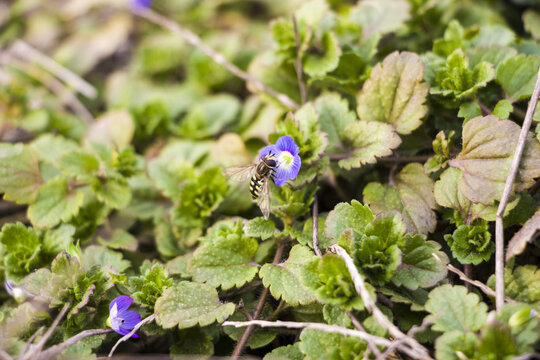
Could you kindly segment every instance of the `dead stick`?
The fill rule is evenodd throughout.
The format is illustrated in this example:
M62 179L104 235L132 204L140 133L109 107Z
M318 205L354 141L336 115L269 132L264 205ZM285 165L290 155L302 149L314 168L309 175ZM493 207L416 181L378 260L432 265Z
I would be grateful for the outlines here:
M528 106L526 114L519 137L518 143L514 155L509 172L497 211L496 218L496 227L495 240L496 244L495 255L496 297L496 307L497 311L501 310L504 304L504 237L503 216L510 197L523 153L527 137L540 93L540 69L539 67L536 83L530 100Z
M112 357L113 354L116 349L122 342L126 341L132 337L135 332L141 328L141 327L154 321L155 315L153 314L138 322L135 326L131 331L131 332L127 334L118 340L111 350L108 355L108 357Z

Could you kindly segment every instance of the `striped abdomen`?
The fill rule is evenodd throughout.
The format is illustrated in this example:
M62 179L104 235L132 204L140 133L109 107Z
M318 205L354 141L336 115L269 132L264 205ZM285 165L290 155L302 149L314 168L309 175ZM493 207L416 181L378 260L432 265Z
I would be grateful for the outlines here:
M250 181L250 192L254 200L258 198L260 196L264 183L267 179L264 177L260 177L257 173L252 176L252 177Z

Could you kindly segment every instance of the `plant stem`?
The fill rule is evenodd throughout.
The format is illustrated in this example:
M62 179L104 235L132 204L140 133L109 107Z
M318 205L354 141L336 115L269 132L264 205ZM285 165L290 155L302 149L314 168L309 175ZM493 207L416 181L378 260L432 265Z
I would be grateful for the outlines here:
M301 56L300 42L297 25L296 18L293 14L292 19L295 39L296 53L295 69L297 74L297 77L300 91L301 99L302 104L305 104L307 99L306 88L305 84L303 80L303 72Z
M49 360L54 358L67 348L73 345L87 337L91 336L104 334L109 333L113 331L112 329L89 329L91 330L86 330L72 337L60 344L53 346L42 352L36 357L31 360Z
M318 257L322 257L322 254L319 248L318 243L318 198L316 193L315 192L313 200L312 221L313 222L312 229L312 236L313 248L315 252L315 253Z
M235 348L232 354L231 359L233 360L237 359L242 353L251 335L255 329L255 325L249 325L246 329L242 335ZM267 299L269 293L269 289L265 287L260 297L255 310L252 316L252 319L257 320L260 315L261 314ZM272 264L277 265L282 257L284 249L284 241L278 239L278 244L274 258Z
M496 287L496 306L497 312L501 310L504 304L504 235L503 216L510 197L523 153L528 134L536 107L538 98L540 97L540 69L538 69L537 78L533 92L529 102L526 114L519 137L509 172L497 211L496 217L495 248L495 265Z

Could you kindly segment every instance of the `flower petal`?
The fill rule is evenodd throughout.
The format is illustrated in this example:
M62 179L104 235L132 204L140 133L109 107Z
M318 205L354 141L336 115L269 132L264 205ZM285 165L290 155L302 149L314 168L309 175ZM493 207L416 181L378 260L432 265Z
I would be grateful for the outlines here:
M282 163L278 167L275 173L274 177L274 181L277 186L281 186L288 180L294 180L297 176L301 166L301 161L300 156L296 155L288 166Z
M259 154L259 160L263 158L262 157L271 153L277 156L280 152L278 148L274 145L268 145L262 149Z
M118 314L118 318L121 319L121 323L120 327L122 328L131 330L132 329L141 321L141 317L140 314L134 311L128 310L124 310L126 311L123 311Z
M293 156L297 156L299 151L299 148L291 136L281 136L276 142L275 146L281 151L286 151L290 152Z
M115 303L117 305L116 309L118 313L128 309L133 302L132 298L126 295L121 295L111 301L111 302L109 306L110 311Z

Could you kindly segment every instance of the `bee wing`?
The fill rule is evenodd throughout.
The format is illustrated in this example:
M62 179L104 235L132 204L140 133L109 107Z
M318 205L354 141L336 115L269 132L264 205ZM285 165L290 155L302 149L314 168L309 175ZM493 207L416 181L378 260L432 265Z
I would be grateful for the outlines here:
M249 164L247 165L234 166L228 168L223 171L224 176L232 180L240 182L244 182L249 180L253 175L254 171L256 167L256 164Z
M263 215L266 220L269 218L270 210L270 195L269 178L266 178L264 182L262 190L260 195L258 199L257 198L257 203L260 208Z

